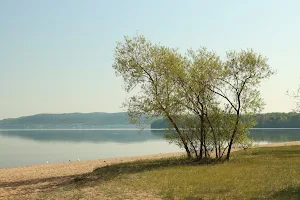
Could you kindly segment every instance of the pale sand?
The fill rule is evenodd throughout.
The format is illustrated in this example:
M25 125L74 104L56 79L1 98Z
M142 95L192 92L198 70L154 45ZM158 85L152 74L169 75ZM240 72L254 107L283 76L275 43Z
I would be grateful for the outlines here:
M46 164L22 167L10 168L4 168L0 169L0 198L3 198L16 195L22 195L34 193L41 191L47 191L56 188L58 183L61 183L67 180L69 180L75 175L87 173L92 171L96 168L107 165L115 164L124 162L128 162L147 159L154 159L171 157L178 156L183 156L186 154L182 153L172 153L160 154L141 156L130 157L116 158L111 158L98 160L82 161L78 161L62 163L50 164ZM300 145L300 141L294 141L296 142L273 143L260 146L261 147L290 146L291 145Z

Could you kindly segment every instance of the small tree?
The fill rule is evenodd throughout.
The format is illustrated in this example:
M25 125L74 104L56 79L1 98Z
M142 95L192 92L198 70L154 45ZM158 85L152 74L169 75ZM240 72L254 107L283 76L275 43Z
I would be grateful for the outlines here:
M117 74L123 77L126 91L130 92L133 88L138 87L140 90L139 94L131 97L126 104L130 118L135 122L137 122L143 114L150 116L165 116L170 122L175 129L186 151L188 157L192 157L185 137L177 123L175 117L181 111L181 107L176 105L176 95L174 94L175 86L172 82L172 78L169 73L171 68L182 64L182 60L180 55L176 49L172 49L157 45L154 45L142 36L137 36L132 38L125 37L125 43L118 43L115 52L115 61L113 66Z
M200 160L203 156L208 157L209 155L207 140L207 124L205 119L207 107L212 104L215 94L209 90L209 85L213 83L214 78L221 69L221 63L218 56L213 52L209 51L204 48L202 48L196 51L189 50L185 57L182 58L182 64L171 67L169 72L172 78L172 82L175 87L176 101L176 105L181 107L182 112L176 116L181 123L185 130L183 132L192 150ZM173 141L175 137L171 137Z
M299 113L300 111L300 85L296 91L287 91L287 94L292 98L295 100L296 105L293 111Z
M211 90L212 91L220 96L225 102L224 104L229 107L228 115L235 115L235 122L232 130L231 137L228 143L228 149L226 159L229 160L232 147L238 133L242 115L249 115L260 112L263 106L263 102L260 96L259 87L262 80L270 77L274 73L271 69L267 63L267 58L266 58L259 54L257 54L251 50L243 50L237 53L233 51L227 53L227 61L224 62L223 67L223 75L215 78L219 80L220 84L214 86Z

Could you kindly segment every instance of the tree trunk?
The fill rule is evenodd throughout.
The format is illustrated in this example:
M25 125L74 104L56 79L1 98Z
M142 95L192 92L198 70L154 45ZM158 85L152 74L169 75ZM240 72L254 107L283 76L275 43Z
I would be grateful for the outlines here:
M198 156L198 154L195 146L190 140L190 143L195 153L196 159Z
M198 158L198 153L194 144L191 139L187 136L187 138L189 142L195 153L196 158Z
M235 125L234 130L231 137L230 142L228 146L227 157L226 155L226 160L229 160L230 159L230 155L232 146L237 130L239 122L239 109L237 112L237 116Z
M221 146L220 141L218 145L218 150L219 158L223 157L221 155Z
M204 158L203 157L204 140L204 109L203 105L201 105L201 109L200 120L201 125L200 126L200 139L201 137L200 146L200 159Z
M206 144L206 132L204 129L204 141L203 139L204 143L204 149L205 153L205 157L206 159L209 155Z
M214 143L215 155L217 159L218 157L218 147L217 143L216 134L214 129L211 123L211 122L208 117L207 112L206 115L205 115L210 127L213 134Z
M181 133L180 129L178 127L172 118L172 116L171 118L168 114L167 116L168 118L171 123L174 127L183 144L184 146L185 151L186 151L188 159L189 158L191 158L191 154L187 144L187 141L186 141Z

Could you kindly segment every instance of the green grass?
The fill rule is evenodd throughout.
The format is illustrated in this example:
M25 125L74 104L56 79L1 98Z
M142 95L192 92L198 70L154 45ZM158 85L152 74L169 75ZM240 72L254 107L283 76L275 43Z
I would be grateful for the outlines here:
M100 168L89 174L79 176L67 184L61 185L61 189L39 197L41 199L55 199L55 197L63 197L66 199L79 199L84 197L86 199L101 199L105 198L118 199L134 199L156 198L169 199L266 199L300 199L300 146L292 146L288 147L278 147L258 148L250 149L233 153L230 162L217 162L212 160L208 160L200 162L193 160L187 160L183 158L175 158L155 160L141 161L130 163L124 163Z

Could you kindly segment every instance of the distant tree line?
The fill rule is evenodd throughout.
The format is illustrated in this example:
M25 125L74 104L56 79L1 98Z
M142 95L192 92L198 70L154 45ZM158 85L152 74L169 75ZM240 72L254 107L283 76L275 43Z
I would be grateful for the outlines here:
M126 112L114 113L106 113L96 112L94 113L75 113L53 114L39 114L35 115L16 118L5 119L0 121L0 125L3 124L18 125L18 124L22 125L43 124L52 124L56 125L63 124L78 124L95 125L118 124L129 124L129 120Z
M26 116L18 118L12 118L8 119L0 120L0 128L10 129L19 128L79 128L94 128L111 125L113 126L118 125L132 125L130 121L126 112L112 113L106 113L96 112L94 113L76 113L54 114L39 114L30 116ZM144 118L146 117L142 117L142 123Z
M293 112L289 112L291 113L274 113L258 114L255 116L255 120L256 124L252 127L255 128L300 128L300 114ZM154 129L161 129L172 128L167 119L157 119L151 123L151 128Z
M256 119L257 123L255 127L258 128L300 128L300 114L293 112L289 113L276 113L258 114L256 117Z

